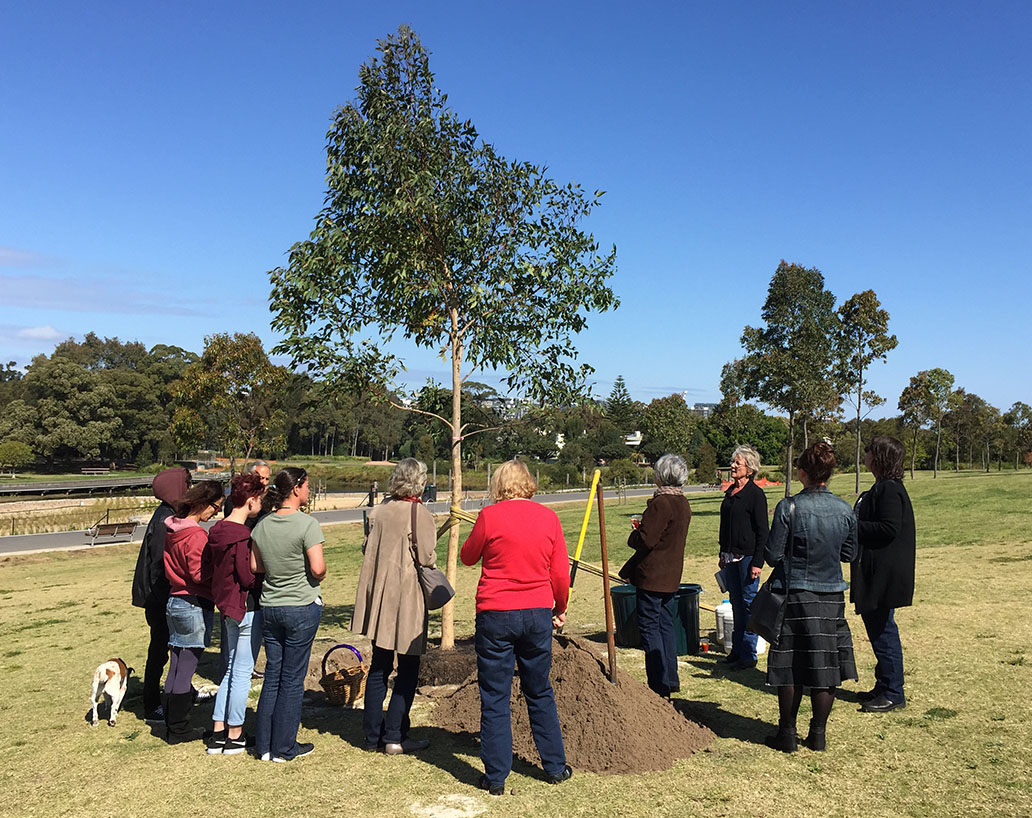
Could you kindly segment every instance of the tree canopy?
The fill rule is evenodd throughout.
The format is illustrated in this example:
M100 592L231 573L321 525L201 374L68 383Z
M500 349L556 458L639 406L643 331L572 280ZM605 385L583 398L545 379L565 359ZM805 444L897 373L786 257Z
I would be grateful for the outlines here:
M437 353L452 364L452 413L431 413L451 429L454 498L461 492L461 442L476 431L462 421L461 386L475 371L500 370L511 390L544 402L572 403L584 392L591 367L577 364L573 336L587 327L587 314L616 307L619 302L607 283L615 268L615 247L602 255L593 236L578 227L600 201L601 191L587 195L579 185L555 183L542 165L504 159L472 124L453 113L429 66L429 55L414 32L404 26L378 44L378 54L360 67L357 98L338 109L327 137L327 192L310 237L291 247L288 266L271 271L273 326L285 336L278 348L321 378L352 387L362 386L386 391L403 365L392 343L396 338ZM459 531L453 526L448 542L447 573L454 581ZM445 608L442 645L452 645L452 604Z

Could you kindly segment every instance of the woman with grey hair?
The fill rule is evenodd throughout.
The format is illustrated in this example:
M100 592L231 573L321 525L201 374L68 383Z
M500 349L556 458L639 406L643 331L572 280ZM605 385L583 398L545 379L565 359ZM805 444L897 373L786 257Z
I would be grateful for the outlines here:
M645 657L647 682L650 689L667 698L680 689L674 628L675 597L682 575L687 532L691 518L690 504L682 491L688 476L688 466L679 455L665 454L656 461L653 471L657 487L637 527L632 530L627 544L635 550L635 554L621 570L620 575L636 587L636 600L639 629Z
M369 530L363 545L364 556L359 578L351 630L369 637L372 643L372 658L365 691L363 724L366 750L383 752L392 755L415 752L426 748L430 741L408 738L409 714L416 690L420 659L427 646L428 613L415 562L428 567L435 567L436 530L433 515L422 505L420 496L426 481L427 469L425 464L413 458L405 458L399 462L390 476L386 501L369 512ZM385 718L383 708L389 677L396 666L398 670Z
M764 559L764 551L769 531L767 498L753 480L760 467L760 456L754 448L741 444L733 452L731 466L732 482L726 492L720 508L719 545L719 566L722 570L733 611L734 624L731 648L725 660L733 670L744 670L757 666L757 636L746 629L752 602L758 590Z

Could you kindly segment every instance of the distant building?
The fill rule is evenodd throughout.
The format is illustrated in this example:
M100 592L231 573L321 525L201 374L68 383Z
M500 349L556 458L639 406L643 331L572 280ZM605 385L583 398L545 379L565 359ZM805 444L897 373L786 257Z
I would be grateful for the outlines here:
M709 417L715 410L719 404L717 403L696 403L691 407L690 411L703 418Z
M641 431L634 431L625 436L624 442L627 446L634 447L638 447L642 444L643 435Z

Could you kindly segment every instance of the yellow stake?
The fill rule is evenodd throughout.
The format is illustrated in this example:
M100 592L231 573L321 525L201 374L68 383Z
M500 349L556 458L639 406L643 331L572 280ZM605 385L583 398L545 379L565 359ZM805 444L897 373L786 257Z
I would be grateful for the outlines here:
M594 472L581 528L571 570L571 586L573 585L577 571L579 561L585 538L591 510L595 497L596 490L600 479L601 473L598 468Z

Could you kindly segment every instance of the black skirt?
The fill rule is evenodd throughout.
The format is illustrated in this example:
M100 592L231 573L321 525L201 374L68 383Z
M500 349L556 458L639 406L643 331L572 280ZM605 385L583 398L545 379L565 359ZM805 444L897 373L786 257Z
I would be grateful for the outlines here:
M789 592L779 646L770 648L767 667L767 684L778 687L798 685L814 688L830 688L840 686L843 680L857 678L851 634L845 619L845 604L843 592L822 593L803 590L794 590Z

